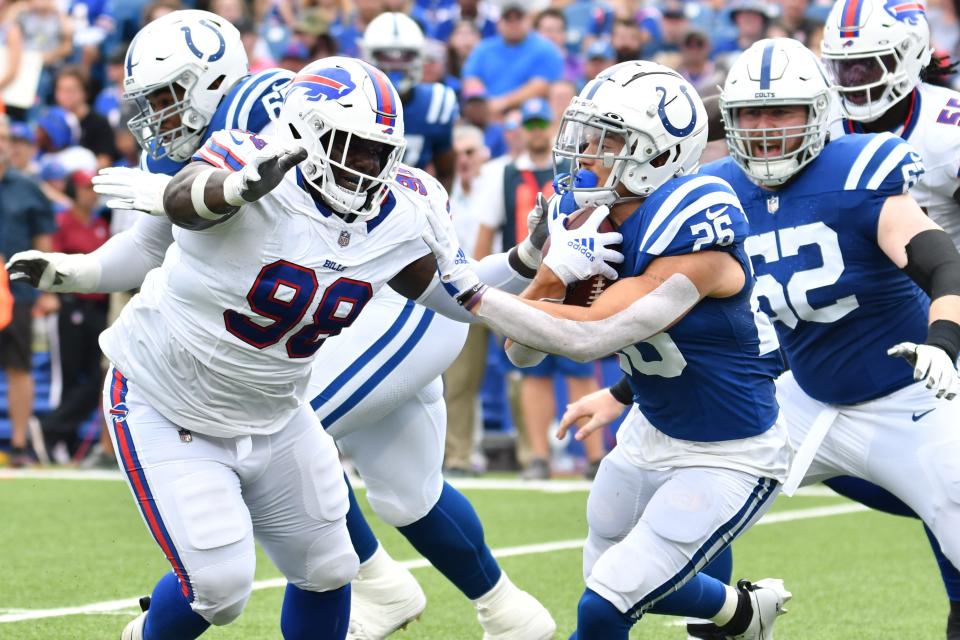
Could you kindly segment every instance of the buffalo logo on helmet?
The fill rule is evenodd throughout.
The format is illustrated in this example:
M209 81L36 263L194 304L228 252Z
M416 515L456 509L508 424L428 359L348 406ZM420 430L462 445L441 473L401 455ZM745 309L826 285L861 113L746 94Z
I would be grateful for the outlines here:
M329 100L337 100L347 95L356 89L356 85L351 78L349 72L341 68L331 67L333 68L311 69L305 70L295 76L290 85L290 90L301 89L305 94L305 99L312 101Z
M924 7L922 3L917 1L903 0L887 0L884 7L888 14L899 21L915 25L919 24L919 19L925 17Z

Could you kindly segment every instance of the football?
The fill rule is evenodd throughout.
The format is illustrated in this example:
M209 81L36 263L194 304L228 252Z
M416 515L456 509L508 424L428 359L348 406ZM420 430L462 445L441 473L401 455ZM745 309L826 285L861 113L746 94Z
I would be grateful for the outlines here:
M589 307L604 291L612 281L602 276L598 275L586 280L573 283L568 286L564 300L564 304ZM594 210L593 208L586 208L571 214L565 221L566 228L571 229L577 228L586 222ZM617 227L608 217L603 220L598 228L599 232L617 231ZM548 236L542 250L542 255L546 256L549 250L551 240ZM621 250L620 245L610 245L612 249Z

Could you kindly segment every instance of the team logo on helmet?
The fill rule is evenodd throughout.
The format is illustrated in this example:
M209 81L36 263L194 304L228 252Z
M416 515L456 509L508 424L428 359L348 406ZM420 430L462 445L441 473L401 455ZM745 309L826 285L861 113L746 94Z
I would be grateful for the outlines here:
M680 85L680 91L686 99L691 109L691 117L689 123L679 127L675 126L668 118L666 112L666 106L669 104L666 99L667 93L666 89L659 86L655 88L660 97L658 108L658 115L665 129L671 134L676 137L684 137L690 134L693 130L697 121L697 117L696 108L693 100L689 94L686 86ZM676 99L675 96L670 102Z
M302 72L295 76L290 85L290 90L299 89L303 91L306 99L311 101L330 100L337 100L347 95L356 89L356 85L352 80L348 71L341 68L332 67L306 71Z
M888 14L897 20L902 22L906 22L912 25L918 25L921 18L925 18L924 6L920 2L908 0L887 0L884 7Z

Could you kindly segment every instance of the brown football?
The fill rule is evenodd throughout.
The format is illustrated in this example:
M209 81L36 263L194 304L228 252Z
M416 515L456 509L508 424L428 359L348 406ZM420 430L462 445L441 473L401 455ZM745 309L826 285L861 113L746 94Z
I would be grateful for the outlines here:
M600 296L611 282L605 277L598 275L586 280L570 284L567 288L564 304L589 307ZM570 215L565 222L565 226L569 229L577 228L586 222L594 208L587 208L576 212ZM607 217L601 223L598 230L602 232L616 231L618 227ZM546 256L549 250L551 240L548 236L542 250L542 255ZM612 249L621 250L620 245L611 245Z

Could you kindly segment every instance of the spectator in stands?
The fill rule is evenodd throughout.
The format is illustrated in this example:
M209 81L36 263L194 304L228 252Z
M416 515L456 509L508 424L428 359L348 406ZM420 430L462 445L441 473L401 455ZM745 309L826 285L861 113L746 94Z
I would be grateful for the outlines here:
M469 21L463 20L456 24L447 42L448 52L448 70L450 75L462 79L462 67L471 52L481 40L481 33L475 24Z
M5 67L0 67L0 94L15 80L20 69L23 46L23 35L16 18L18 10L10 0L0 0L0 45L6 52ZM22 120L25 116L25 110L21 109L14 110L7 107L10 116Z
M233 24L235 24L249 18L249 13L247 5L243 0L210 0L208 10L224 18Z
M32 127L24 122L12 122L10 129L11 140L9 150L10 166L28 177L35 177L39 171L39 166L36 160L37 150L36 137Z
M629 17L616 19L612 28L611 43L616 56L616 62L622 62L630 60L642 59L644 54L644 48L650 40L650 34L641 28L635 19Z
M599 39L591 44L587 49L585 54L584 75L583 81L579 86L580 89L589 81L593 79L601 72L617 62L617 55L612 45L607 40Z
M567 25L565 15L561 10L554 8L548 8L537 14L534 23L534 29L542 36L554 44L563 58L563 71L562 80L577 81L582 78L583 70L583 63L578 51L569 49L567 42Z
M269 68L276 66L276 62L269 55L269 50L262 42L259 34L252 20L248 19L244 19L235 24L240 33L242 42L248 58L250 74L254 74Z
M778 0L780 7L779 23L783 27L786 37L796 39L809 47L812 37L817 32L822 30L822 23L810 18L808 14L809 4L808 0ZM820 53L817 48L815 52Z
M737 0L730 6L730 17L737 30L737 35L735 39L717 42L714 48L714 57L719 56L723 58L723 64L728 68L739 54L761 39L767 37L767 29L770 23L769 7L760 0Z
M684 34L689 29L689 22L684 3L680 0L668 0L661 8L662 17L660 24L660 38L654 59L659 62L668 66L675 67L679 61L679 52Z
M710 60L710 41L706 31L698 28L691 28L684 36L681 44L680 55L680 63L676 68L697 90L702 97L718 93L718 86L723 84L726 71Z
M568 41L581 42L587 47L596 39L610 37L614 20L614 12L608 3L595 0L573 0L563 8L567 24L567 35Z
M16 19L22 32L25 51L35 51L41 53L44 67L38 90L39 96L46 96L52 93L53 78L56 71L67 59L73 51L73 25L56 0L24 0L16 5Z
M70 456L76 452L79 427L91 417L99 402L103 376L98 338L107 325L108 296L104 294L61 294L57 330L57 354L51 354L52 363L59 366L62 388L59 404L40 420L48 448L59 441L64 443ZM103 244L109 237L108 221L98 215L98 196L93 190L92 173L79 171L68 177L75 196L73 208L57 215L57 227L52 239L54 252L89 254Z
M73 43L79 54L79 62L84 68L89 69L100 61L104 43L113 36L116 26L111 15L113 11L112 0L71 0L69 7L69 18L74 28Z
M32 460L27 451L27 435L31 419L34 397L32 366L32 318L34 314L45 315L56 311L57 299L53 294L39 293L27 284L14 282L10 286L14 301L12 323L0 332L0 360L7 374L9 415L12 425L10 466L23 466ZM34 181L9 166L10 127L8 117L0 114L0 190L4 194L0 199L0 227L5 231L2 235L2 255L8 257L19 251L34 249L45 251L53 251L51 236L56 227L50 203ZM42 441L42 437L36 434L33 439Z
M91 150L79 145L80 133L79 121L75 114L60 107L49 107L41 112L36 122L37 143L41 153L40 161L54 159L63 166L67 174L82 170L93 172L97 170L97 159Z
M486 368L488 332L485 326L475 324L470 327L465 344L459 355L444 374L444 394L447 407L447 427L444 463L447 475L472 475L475 471L473 461L476 437L482 429L479 406L479 392ZM478 228L477 207L482 198L481 193L486 187L480 180L480 170L490 155L484 143L484 134L480 129L471 125L459 125L454 129L453 142L456 158L456 177L450 199L451 210L461 246L468 256L473 257Z
M476 127L484 132L485 144L492 158L498 157L507 152L507 144L504 133L504 124L499 122L492 122L487 97L482 87L475 87L463 89L461 104L461 121Z
M107 118L91 109L88 100L86 87L88 78L85 72L78 66L65 66L56 75L54 99L58 106L71 113L77 118L80 130L79 144L93 152L96 157L97 169L111 166L117 155L112 128Z
M141 27L165 15L182 8L181 4L179 0L155 0L145 6L143 16Z
M480 223L477 240L477 256L484 255L492 245L494 236L501 232L503 250L509 249L525 238L527 214L536 202L537 194L541 192L548 197L552 194L553 166L552 158L553 140L553 115L546 100L535 97L523 103L521 114L526 149L516 160L505 166L499 181L492 177L483 181L484 188L477 212ZM520 404L526 440L532 456L523 477L530 479L545 479L550 477L550 449L548 431L557 409L554 399L554 375L562 375L566 380L571 402L598 389L593 363L579 363L550 354L539 366L521 370ZM594 434L586 445L588 453L588 474L594 475L603 453L602 434Z
M125 69L124 64L127 45L121 44L112 48L106 57L106 83L104 87L96 96L92 105L93 110L106 118L111 127L115 128L119 125L122 99L122 86Z
M361 57L360 44L364 32L368 24L378 15L383 12L383 0L354 0L355 9L343 23L331 25L331 34L337 42L339 54L354 57Z
M505 0L502 4L502 12L498 25L498 35L481 41L470 54L463 68L464 89L484 88L488 98L491 117L499 121L506 111L522 104L528 99L534 97L546 97L548 84L561 78L563 71L563 59L555 46L537 33L532 31L526 3L518 0Z
M551 112L558 115L554 121L554 125L551 135L551 139L556 139L557 130L560 123L560 118L573 98L578 94L578 87L575 83L564 80L553 83L550 88L548 95L548 104Z
M425 7L419 3L415 9L412 17L422 24L426 37L445 42L450 40L454 31L462 21L470 24L480 37L490 37L496 35L499 10L495 3L484 0L460 0L460 2L448 3L436 3L430 7Z
M38 184L43 194L50 202L55 214L68 210L73 206L73 202L67 191L67 172L63 165L54 157L46 157L41 160L37 176Z

